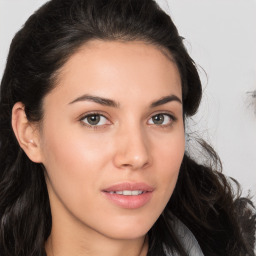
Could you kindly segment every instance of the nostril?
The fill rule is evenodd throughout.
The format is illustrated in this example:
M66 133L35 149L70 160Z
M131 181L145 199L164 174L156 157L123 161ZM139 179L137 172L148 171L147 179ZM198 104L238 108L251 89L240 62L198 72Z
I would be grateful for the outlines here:
M126 167L131 167L133 165L129 164L124 164L121 166Z
M146 168L149 164L149 159L147 158L140 158L138 157L131 160L127 163L122 164L122 168L129 168L133 170L137 170Z

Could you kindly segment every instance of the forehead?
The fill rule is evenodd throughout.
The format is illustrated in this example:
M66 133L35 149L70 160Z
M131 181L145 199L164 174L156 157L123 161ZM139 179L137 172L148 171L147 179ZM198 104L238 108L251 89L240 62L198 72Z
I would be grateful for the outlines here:
M154 45L139 41L127 42L94 40L87 43L80 47L77 52L73 54L60 70L58 73L57 85L52 93L62 94L62 97L69 99L83 93L94 94L108 98L117 97L121 99L123 94L125 98L128 96L133 97L134 100L139 97L143 98L142 93L152 98L154 95L157 97L165 96L173 92L181 96L181 81L177 66L172 59L171 55L168 51Z

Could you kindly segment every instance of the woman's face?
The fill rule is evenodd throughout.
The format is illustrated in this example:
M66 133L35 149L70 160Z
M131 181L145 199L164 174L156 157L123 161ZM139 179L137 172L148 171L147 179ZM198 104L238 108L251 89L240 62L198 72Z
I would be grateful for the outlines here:
M175 186L184 152L184 128L183 123L181 82L177 67L165 53L156 47L142 42L115 42L91 41L85 45L67 61L60 72L56 88L45 97L43 106L44 116L40 131L40 151L42 162L46 169L46 179L51 205L53 224L53 228L66 225L71 233L87 231L91 234L97 233L111 238L126 239L133 239L144 236L152 226L162 212L171 196Z

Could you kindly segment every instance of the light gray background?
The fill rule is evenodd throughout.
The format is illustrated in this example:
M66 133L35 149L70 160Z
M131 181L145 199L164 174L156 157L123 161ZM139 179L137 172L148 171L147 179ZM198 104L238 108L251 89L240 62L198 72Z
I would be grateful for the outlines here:
M194 119L192 129L197 131L214 146L222 160L225 174L234 177L243 185L245 195L250 190L252 194L256 194L256 100L249 92L256 91L256 0L157 0L161 5L171 16L178 28L181 35L186 38L186 45L189 52L197 64L203 68L199 70L203 82L204 92L203 101L199 113ZM2 77L9 45L13 36L33 11L47 1L43 0L0 0L0 77ZM208 74L206 76L203 70Z

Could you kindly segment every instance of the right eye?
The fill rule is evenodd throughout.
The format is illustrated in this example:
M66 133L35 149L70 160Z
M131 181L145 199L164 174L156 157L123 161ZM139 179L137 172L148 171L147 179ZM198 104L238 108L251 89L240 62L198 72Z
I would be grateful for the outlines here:
M90 114L85 116L81 119L81 121L86 124L84 125L91 126L102 126L110 123L106 117L100 114Z

